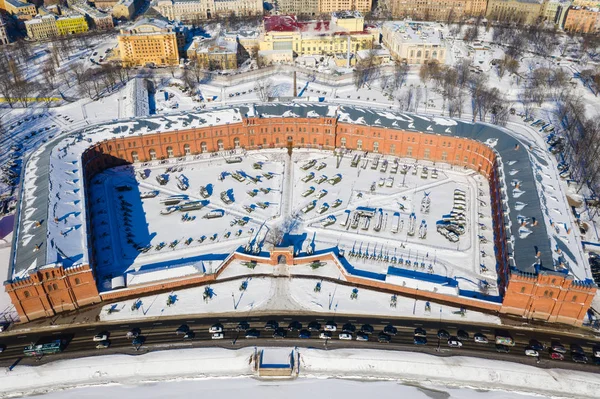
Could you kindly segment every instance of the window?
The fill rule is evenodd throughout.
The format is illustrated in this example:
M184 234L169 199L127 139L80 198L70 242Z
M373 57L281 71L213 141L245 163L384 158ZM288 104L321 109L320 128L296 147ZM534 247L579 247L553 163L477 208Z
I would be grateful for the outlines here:
M448 160L447 159L447 152L445 151L443 151L441 155L441 159L444 161Z
M189 144L185 144L183 148L185 156L186 155L187 157L187 155L191 155L191 151L190 146Z
M30 296L30 295L29 291L24 291L24 296L25 298L29 298Z
M304 144L305 142L305 140L303 136L300 141L301 141L301 144Z
M546 290L544 293L544 297L547 297L548 296L548 292L550 291Z
M54 290L58 290L58 285L55 283L53 283L52 286Z
M575 295L574 297L573 295L572 302L576 302L577 300L577 296Z
M393 145L390 145L390 154L395 154L396 147L395 144L391 144Z
M268 139L264 138L263 138L262 142L263 140L263 145L266 145L267 144L267 140Z
M551 284L555 285L556 281L556 280L554 277L551 281Z
M234 140L234 148L236 149L240 148L240 139L237 137L235 137Z
M553 292L550 292L549 295L550 298L554 297L553 296Z
M47 287L48 292L51 292L53 289L52 285L49 284Z
M75 284L77 285L81 284L81 282L79 278L75 278Z
M525 293L525 287L521 287L521 291L520 289L521 294Z
M407 146L406 155L408 156L412 156L413 150L411 146L409 146L408 148Z
M138 162L139 160L138 152L136 151L132 151L131 155L133 162Z
M430 157L430 149L428 148L427 147L424 151L424 159L429 159Z
M379 144L378 142L374 142L373 145L373 151L374 153L378 153L379 148Z
M356 149L358 150L362 150L362 144L363 146L362 140L357 140Z
M347 139L344 137L342 137L340 142L341 146L341 147L345 148L346 147L346 143Z
M166 150L167 150L167 153L168 157L172 157L174 156L173 149L171 146L168 146Z
M201 151L202 153L206 153L208 151L207 148L207 143L205 142L201 142Z

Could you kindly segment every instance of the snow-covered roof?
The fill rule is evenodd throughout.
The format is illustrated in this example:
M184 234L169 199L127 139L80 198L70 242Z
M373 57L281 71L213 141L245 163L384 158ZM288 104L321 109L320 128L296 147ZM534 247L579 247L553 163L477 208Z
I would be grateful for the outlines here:
M269 118L274 117L307 118L332 117L340 122L427 133L451 137L463 137L486 143L497 152L501 178L504 182L505 200L503 210L511 237L508 251L514 259L517 269L531 273L538 271L534 265L539 262L535 254L540 253L541 270L559 271L558 261L554 246L559 247L570 265L569 269L572 274L583 276L586 265L576 253L578 243L563 242L554 233L552 242L549 236L547 226L549 219L548 208L540 203L548 201L544 196L540 202L538 186L542 184L545 161L508 131L488 124L463 122L441 117L426 117L384 110L328 104L298 103L272 103L196 112L190 112L117 121L85 127L66 136L62 135L47 143L31 155L25 166L17 229L14 242L12 279L27 277L27 272L46 265L60 262L66 267L89 262L88 249L87 219L85 205L86 200L82 161L82 153L92 145L111 138L220 125L242 122L245 117ZM524 218L530 220L547 221L524 231L521 224ZM518 187L514 188L505 184L508 179L519 181Z

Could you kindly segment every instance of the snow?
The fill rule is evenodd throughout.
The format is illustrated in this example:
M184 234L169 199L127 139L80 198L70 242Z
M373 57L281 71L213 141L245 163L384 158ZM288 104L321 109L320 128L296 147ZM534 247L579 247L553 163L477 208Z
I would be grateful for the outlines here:
M225 399L238 398L241 391L252 397L273 398L277 397L304 398L318 395L323 397L376 395L384 397L488 399L525 398L528 393L543 397L584 399L595 398L600 385L600 377L596 374L560 369L541 369L529 365L460 356L442 357L419 353L355 349L331 349L336 346L333 340L329 345L329 350L300 348L300 374L298 379L272 382L248 378L253 375L249 361L255 348L244 348L232 351L218 348L186 349L152 352L139 356L119 355L101 356L58 361L36 367L18 366L11 372L5 370L0 392L4 397L22 394L45 394L48 399L83 397L98 398L107 396L136 398L185 397L191 394L216 395Z
M391 295L365 289L358 290L358 299L351 299L353 287L322 280L321 277L341 278L338 269L329 262L310 276L309 265L300 265L288 267L262 265L258 264L253 271L234 261L234 266L220 275L218 279L240 278L224 282L218 281L210 285L177 290L172 292L145 296L131 300L125 300L103 306L100 316L102 321L109 322L167 316L204 315L231 313L247 314L250 312L305 311L354 315L358 314L387 316L392 317L427 318L450 320L459 320L490 324L501 324L498 317L474 311L467 311L462 315L459 308L430 302L428 311L425 301L397 296L396 307L390 307ZM213 295L211 299L202 300L207 286ZM166 306L169 296L176 299L174 305ZM316 285L321 284L321 292L315 292ZM245 290L240 289L243 283L247 285ZM277 276L290 276L290 278L277 278Z

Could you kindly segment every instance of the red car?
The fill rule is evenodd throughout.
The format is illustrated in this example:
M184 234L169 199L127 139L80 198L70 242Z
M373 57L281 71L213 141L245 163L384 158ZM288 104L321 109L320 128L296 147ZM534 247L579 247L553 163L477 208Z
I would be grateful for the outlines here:
M564 360L564 355L560 353L556 352L551 352L550 357L554 360Z

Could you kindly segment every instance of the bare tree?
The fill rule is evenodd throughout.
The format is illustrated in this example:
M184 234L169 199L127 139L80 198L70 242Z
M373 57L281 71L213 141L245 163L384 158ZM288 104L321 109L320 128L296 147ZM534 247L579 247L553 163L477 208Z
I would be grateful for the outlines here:
M272 95L273 85L272 80L268 79L261 78L255 83L254 90L259 100L263 102L267 102Z

